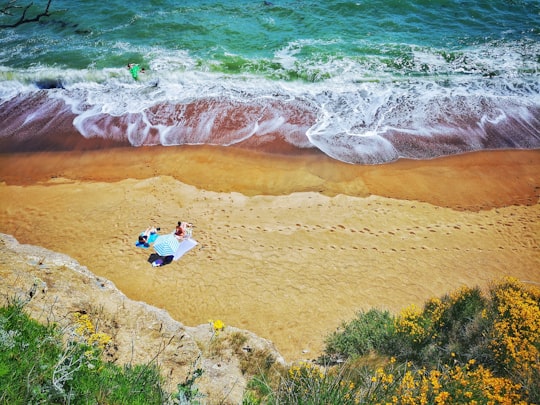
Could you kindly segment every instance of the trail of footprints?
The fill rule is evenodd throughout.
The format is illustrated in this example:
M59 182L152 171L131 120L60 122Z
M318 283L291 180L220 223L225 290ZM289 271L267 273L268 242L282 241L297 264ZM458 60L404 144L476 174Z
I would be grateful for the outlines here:
M327 250L359 252L369 250L378 251L382 253L393 253L411 251L452 251L477 252L509 249L519 251L526 249L540 250L533 223L540 223L540 218L525 218L512 213L488 220L479 212L478 223L472 218L467 222L454 223L448 222L383 229L379 226L351 227L338 223L332 225L310 224L295 222L288 223L283 221L287 214L269 211L275 222L267 226L269 217L254 216L244 223L226 223L200 234L205 241L200 248L208 248L208 257L212 258L212 250L220 244L219 240L226 234L228 238L245 244L243 248L262 251L273 250L284 252L293 250L310 252ZM501 243L487 248L484 244L469 244L465 235L480 240L487 233L500 235ZM267 232L277 232L282 234L283 243L267 244L263 234ZM287 241L288 236L298 232L306 232L305 245L298 246L298 237L295 244ZM327 241L332 241L332 234L340 235L335 244L317 243L316 235L324 235ZM371 208L371 213L380 216L388 215L391 210L381 207ZM228 209L222 209L220 213L208 213L211 223L215 214L229 220ZM437 246L430 245L430 238L438 238ZM343 233L351 235L349 239L340 237ZM441 247L441 240L447 240L446 247ZM515 232L506 232L509 227L515 228ZM506 240L512 240L511 249ZM253 208L245 210L252 214ZM357 212L350 215L359 215ZM393 244L393 239L398 242ZM255 225L259 221L261 225Z
M245 244L246 248L253 250L268 250L285 252L293 250L309 252L331 250L344 252L349 251L355 251L359 252L370 250L382 253L394 253L412 251L451 251L478 252L509 249L503 244L488 248L470 245L463 241L456 241L455 237L460 236L465 232L481 239L483 232L499 232L489 227L514 226L516 225L500 220L493 223L479 224L459 224L455 223L433 224L425 226L412 226L400 228L374 230L369 227L357 228L348 227L342 224L338 224L330 226L297 223L291 224L277 223L270 229L264 225L228 224L216 227L214 235L228 234L230 238ZM277 232L283 235L282 240L286 241L288 236L297 232L306 232L306 245L300 246L296 243L285 243L273 245L265 245L264 236L258 238L257 234L267 232ZM321 244L314 243L315 236L326 234L325 238L332 240L328 234L339 234L348 233L351 237L346 244L341 244L343 240L340 235L339 243ZM522 241L520 247L511 247L512 252L526 249L538 250L539 248L534 242L534 234L530 234L533 242ZM433 246L429 243L431 237L448 238L447 247ZM214 245L213 237L209 239L207 245ZM392 240L397 240L396 247L392 247ZM209 248L208 259L213 257ZM524 225L525 230L530 230Z

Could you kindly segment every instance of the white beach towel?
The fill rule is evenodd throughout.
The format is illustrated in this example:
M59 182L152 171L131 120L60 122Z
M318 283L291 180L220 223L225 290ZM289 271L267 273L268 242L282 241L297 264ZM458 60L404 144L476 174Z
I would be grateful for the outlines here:
M176 250L174 256L174 260L177 260L194 247L198 244L194 239L188 238L187 238L180 243L178 248Z

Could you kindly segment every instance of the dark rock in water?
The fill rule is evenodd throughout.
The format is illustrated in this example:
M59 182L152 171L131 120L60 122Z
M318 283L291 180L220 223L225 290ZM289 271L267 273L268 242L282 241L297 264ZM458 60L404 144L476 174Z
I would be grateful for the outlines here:
M34 84L40 89L64 89L64 87L60 79L41 79L43 80L39 80Z

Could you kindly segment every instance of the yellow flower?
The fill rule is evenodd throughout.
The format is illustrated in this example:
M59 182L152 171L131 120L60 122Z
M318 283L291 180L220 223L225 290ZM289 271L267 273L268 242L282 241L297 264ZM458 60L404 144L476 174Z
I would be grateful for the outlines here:
M88 339L88 343L91 345L96 344L99 348L103 349L109 344L112 339L108 334L104 333L93 333Z
M83 314L76 312L74 315L76 326L75 332L80 336L85 337L93 333L94 331L94 327L88 315L87 314Z
M450 396L450 394L448 392L444 391L435 397L435 403L439 405L446 404L448 399Z
M212 321L211 319L210 323L211 323L214 330L214 332L218 332L222 331L225 327L224 323L220 320L218 320Z

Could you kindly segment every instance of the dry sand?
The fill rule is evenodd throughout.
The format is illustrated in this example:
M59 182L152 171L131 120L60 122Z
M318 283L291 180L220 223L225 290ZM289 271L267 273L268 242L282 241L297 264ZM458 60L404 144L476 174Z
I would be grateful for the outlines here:
M72 256L96 275L108 278L129 297L168 310L173 317L190 326L217 319L272 340L287 360L314 358L321 353L324 337L359 310L376 307L396 313L409 304L421 305L428 297L441 295L463 285L484 285L505 275L540 285L540 151L508 151L484 152L420 162L406 161L377 166L355 166L336 162L318 154L299 156L272 156L228 148L196 147L152 147L83 152L0 155L0 232L14 235L20 242L38 245ZM151 251L134 247L137 234L151 224L162 227L162 231L172 231L178 219L195 223L194 237L200 244L177 262L155 269L146 260Z

